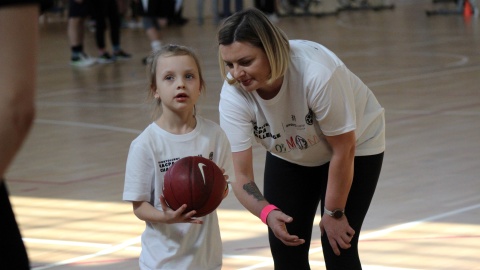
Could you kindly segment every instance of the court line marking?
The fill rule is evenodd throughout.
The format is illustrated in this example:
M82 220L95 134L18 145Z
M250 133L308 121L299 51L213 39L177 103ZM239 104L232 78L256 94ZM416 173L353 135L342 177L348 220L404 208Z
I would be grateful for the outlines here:
M117 104L113 103L91 102L66 102L46 101L37 101L36 104L39 108L40 106L51 107L66 107L70 108L74 107L83 108L99 108L120 109L135 109L148 108L150 104L144 103L127 103Z
M140 242L140 236L137 237L133 238L132 238L125 241L117 245L115 245L95 253L72 258L55 263L50 264L38 267L32 268L32 270L38 270L49 269L55 267L69 264L89 259L113 253L120 250L124 249L132 245L137 244Z
M69 241L59 240L40 239L36 238L23 238L23 241L26 242L31 243L35 243L47 245L53 245L70 246L85 247L104 248L108 248L112 246L112 244L103 244L88 242Z
M123 128L105 125L99 124L93 124L81 122L64 121L56 120L39 119L35 120L36 123L49 124L68 126L76 127L89 128L107 130L112 131L116 131L134 134L140 134L141 132L140 130L127 128Z
M23 238L25 242L52 244L57 244L77 246L107 248L95 253L81 256L42 266L32 268L32 270L41 270L69 264L109 254L113 253L120 250L131 248L132 245L139 244L141 240L140 236L127 240L117 245L86 243L70 241L50 240L46 240L30 238ZM366 239L377 238L391 233L397 231L411 228L429 221L437 220L469 211L480 208L480 204L477 204L432 216L419 220L401 224L360 236L360 241ZM273 263L271 258L256 256L235 255L223 254L223 258L237 258L243 260L261 261L260 263L247 267L238 270L251 270L270 265ZM396 268L373 265L365 265L364 269L369 269L373 270L377 269L394 270L402 270L408 268ZM322 247L310 249L310 254L316 253L322 251ZM319 262L323 266L322 262L312 261L316 266Z
M466 72L471 72L479 70L480 66L472 66L470 67L466 67L439 71L427 73L416 75L409 76L405 76L398 78L383 80L372 82L367 84L370 88L379 86L383 86L393 84L398 84L413 81L429 79L446 76L448 75L451 76L455 74L458 74Z
M363 240L367 239L376 238L389 234L393 232L411 228L429 221L439 220L440 219L458 214L480 208L480 204L474 205L436 215L415 221L410 222L401 224L384 229L365 234L360 236L359 240ZM266 262L248 267L239 269L240 270L251 270L261 268L259 267L264 267ZM322 251L322 246L317 248L310 249L309 254L317 253ZM384 269L402 269L400 268L381 268ZM373 268L365 268L368 269L375 269ZM270 261L271 264L273 261Z
M91 176L92 177L78 178L74 179L61 182L61 181L36 180L16 179L10 179L8 180L12 182L23 183L32 183L46 185L68 185L80 182L84 182L88 181L99 180L103 178L111 177L113 176L124 175L125 171L120 171L122 172L114 172Z

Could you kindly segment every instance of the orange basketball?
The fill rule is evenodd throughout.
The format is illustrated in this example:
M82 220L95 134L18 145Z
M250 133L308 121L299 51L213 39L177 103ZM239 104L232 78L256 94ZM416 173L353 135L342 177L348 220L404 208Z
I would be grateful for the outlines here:
M214 211L220 204L223 199L224 193L227 187L227 183L220 168L212 161L202 157L196 156L188 156L177 161L168 169L164 177L163 194L169 207L176 210L185 203L187 206L186 212L193 210L197 212L194 216L199 217L204 216Z

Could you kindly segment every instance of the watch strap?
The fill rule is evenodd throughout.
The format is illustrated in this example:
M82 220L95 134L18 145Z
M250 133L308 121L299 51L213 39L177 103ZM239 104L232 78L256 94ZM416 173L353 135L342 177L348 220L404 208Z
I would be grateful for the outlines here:
M335 218L339 218L343 216L345 213L344 214L344 209L335 209L332 211L328 210L325 206L324 208L324 213L325 213L330 216ZM339 212L342 214L337 214Z

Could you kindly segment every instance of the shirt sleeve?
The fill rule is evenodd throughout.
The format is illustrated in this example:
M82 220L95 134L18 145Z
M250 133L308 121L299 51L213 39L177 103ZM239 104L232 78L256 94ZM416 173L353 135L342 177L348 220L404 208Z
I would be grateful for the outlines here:
M328 136L333 136L343 134L356 129L356 117L354 92L352 87L349 73L345 66L339 66L332 74L327 83L314 95L312 104L314 104L312 109L315 114L316 118L323 133Z
M221 92L219 105L220 121L220 125L225 132L231 145L232 152L239 152L247 149L252 146L253 126L252 103L248 101L248 97L240 94L240 90L233 86L225 82Z
M151 202L152 200L151 195L153 192L155 173L155 162L153 159L153 154L145 147L134 141L130 147L127 159L125 177L123 200L128 201L144 201Z

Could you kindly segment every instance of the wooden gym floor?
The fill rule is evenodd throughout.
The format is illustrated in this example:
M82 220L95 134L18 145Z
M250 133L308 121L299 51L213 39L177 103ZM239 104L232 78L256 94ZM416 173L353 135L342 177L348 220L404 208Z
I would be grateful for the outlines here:
M360 247L364 269L446 269L465 270L480 269L480 24L477 18L465 18L459 15L426 17L425 10L435 8L431 0L396 0L395 9L379 11L365 10L342 12L336 16L282 18L278 24L293 39L310 39L322 43L339 55L350 68L369 85L386 110L387 146L384 165L377 191L363 229ZM149 51L149 43L143 31L136 29L123 29L122 46L134 55L132 60L84 68L70 67L65 20L52 21L42 26L37 100L38 112L32 132L7 175L12 201L27 246L33 269L138 269L139 237L145 225L133 215L130 203L122 202L124 167L129 144L150 122L150 106L144 102L146 95L146 79L141 60ZM243 208L231 193L218 210L224 243L224 269L272 269L265 225ZM215 36L216 27L208 20L200 27L194 17L185 27L173 27L166 30L164 41L192 46L200 53L207 82L207 94L200 100L199 113L213 120L218 121L217 105L221 82L217 62ZM318 226L313 225L314 238L311 248L311 264L313 269L324 269ZM255 149L257 182L262 186L262 163L265 152L256 145ZM86 33L86 52L96 56L92 33Z

